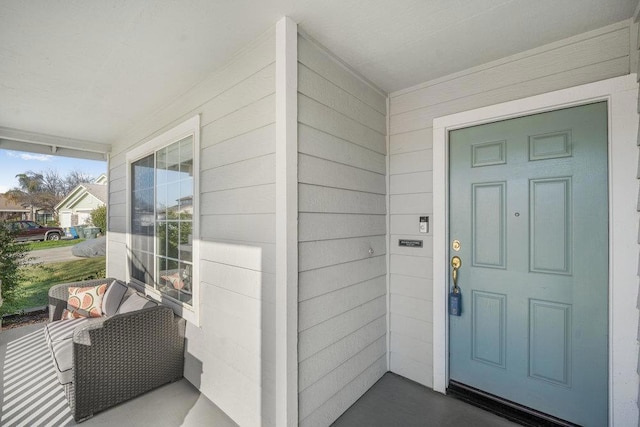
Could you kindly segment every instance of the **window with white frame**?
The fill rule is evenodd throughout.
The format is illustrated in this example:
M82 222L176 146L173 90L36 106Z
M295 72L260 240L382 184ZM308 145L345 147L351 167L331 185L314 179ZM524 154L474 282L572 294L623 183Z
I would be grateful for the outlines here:
M181 133L174 130L153 140L129 154L129 193L130 197L129 234L129 271L132 282L145 286L147 290L179 305L191 309L195 307L197 284L194 275L194 258L195 222L194 202L196 187L194 176L197 170L197 159L193 156L197 149L197 132L176 138Z

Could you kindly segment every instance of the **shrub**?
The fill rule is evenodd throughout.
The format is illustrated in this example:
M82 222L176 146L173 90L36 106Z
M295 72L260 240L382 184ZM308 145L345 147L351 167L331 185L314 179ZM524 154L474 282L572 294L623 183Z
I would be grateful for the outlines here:
M107 210L106 205L103 205L94 209L90 214L91 222L94 226L99 228L104 233L107 229Z
M30 259L28 256L30 250L28 245L23 243L15 242L14 237L15 231L10 231L7 227L0 225L0 279L2 282L2 288L1 293L3 300L8 301L12 300L20 282L24 280L24 275L20 267L25 266Z

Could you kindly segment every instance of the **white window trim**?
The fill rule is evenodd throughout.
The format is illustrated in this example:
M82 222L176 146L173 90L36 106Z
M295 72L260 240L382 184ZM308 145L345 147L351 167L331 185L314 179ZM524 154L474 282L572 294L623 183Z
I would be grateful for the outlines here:
M126 155L126 236L127 252L126 273L127 281L135 286L146 295L172 308L174 312L196 326L200 326L200 230L199 187L200 166L199 162L200 154L200 116L196 115L160 135L155 137L128 151ZM193 164L194 172L193 177L194 181L192 238L193 244L192 260L193 306L183 304L165 297L158 291L150 286L138 287L137 283L132 282L130 262L132 238L131 231L131 164L140 159L166 146L183 139L192 135L194 146Z
M433 119L434 224L433 349L433 389L444 394L449 381L448 351L449 323L446 305L448 274L448 132L455 129L562 108L600 101L608 101L609 156L608 160L609 190L609 425L638 425L637 395L639 382L636 370L638 359L636 295L638 291L637 270L638 245L637 241L638 213L636 209L638 187L636 176L638 150L637 143L638 117L637 111L638 87L635 74L632 74L535 96Z

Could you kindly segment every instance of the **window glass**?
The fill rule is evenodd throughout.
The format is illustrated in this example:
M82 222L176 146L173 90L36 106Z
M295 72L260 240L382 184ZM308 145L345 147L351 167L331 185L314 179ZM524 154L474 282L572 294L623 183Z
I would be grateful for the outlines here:
M193 175L193 139L191 136L169 145L144 158L132 163L131 244L132 248L131 277L152 287L167 296L188 305L192 305L192 225L194 188Z

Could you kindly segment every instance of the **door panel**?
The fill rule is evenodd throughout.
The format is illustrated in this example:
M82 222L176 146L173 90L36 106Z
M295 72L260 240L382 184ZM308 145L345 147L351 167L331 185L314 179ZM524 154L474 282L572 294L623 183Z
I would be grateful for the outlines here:
M498 367L505 368L506 356L506 318L505 314L506 302L506 295L473 290L472 293L472 311L473 315L472 328L472 359L481 362L490 364Z
M472 225L473 235L472 239L473 249L473 265L477 267L505 268L505 238L506 234L504 213L505 209L505 182L492 183L472 184Z
M529 206L530 216L530 272L558 274L571 274L570 262L571 258L571 177L559 177L558 178L536 179L530 180L530 202Z
M607 104L602 102L457 130L450 133L450 240L460 240L460 252L450 252L462 259L458 282L462 293L462 316L450 316L450 379L554 416L582 425L606 425L608 418L608 204L607 183Z

